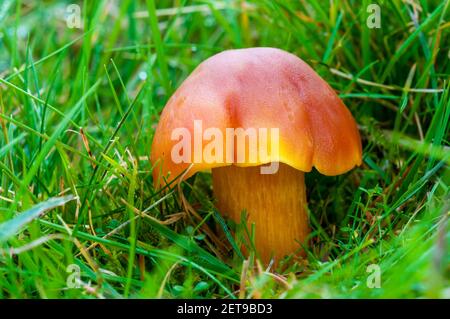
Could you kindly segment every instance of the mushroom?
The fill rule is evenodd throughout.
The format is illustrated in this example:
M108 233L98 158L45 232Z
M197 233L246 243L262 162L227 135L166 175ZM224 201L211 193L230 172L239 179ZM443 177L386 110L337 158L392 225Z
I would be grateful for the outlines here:
M155 186L160 186L181 176L185 179L200 171L212 170L213 190L219 211L236 222L240 222L243 210L247 211L247 223L255 225L255 247L265 264L273 257L278 260L288 254L305 254L301 245L306 245L309 233L306 192L304 174L314 167L322 174L332 176L344 173L361 164L362 158L361 142L357 126L350 112L330 86L303 61L294 55L279 49L259 47L224 51L211 57L200 64L181 85L170 99L162 112L154 137L151 159L155 167L153 173ZM257 147L250 145L251 130L261 133L263 129L278 129L266 135L277 139L258 140ZM229 149L229 145L236 145L239 134L229 135L228 129L239 129L247 143L243 149ZM268 150L264 155L248 160L256 153L260 153L264 145Z

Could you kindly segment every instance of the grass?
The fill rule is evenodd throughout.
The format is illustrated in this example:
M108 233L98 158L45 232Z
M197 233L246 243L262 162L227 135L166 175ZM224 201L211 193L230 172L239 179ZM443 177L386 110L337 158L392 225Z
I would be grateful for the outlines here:
M369 1L338 0L334 1L164 1L54 1L2 0L0 10L0 298L188 298L450 298L449 210L450 18L449 1L380 1L381 28L367 28ZM151 143L159 114L171 94L200 62L221 50L251 46L268 46L282 48L304 59L338 92L358 122L363 141L363 165L342 176L328 177L312 172L306 175L312 234L307 258L302 261L288 257L275 269L263 269L252 254L244 261L238 250L247 228L225 222L214 208L210 175L204 172L169 190L159 191L152 187ZM80 4L82 28L68 28L65 18L68 4ZM369 288L372 276L372 263L381 271L380 288ZM219 227L225 230L226 238L218 242L212 230ZM80 269L80 281L75 279L73 269Z

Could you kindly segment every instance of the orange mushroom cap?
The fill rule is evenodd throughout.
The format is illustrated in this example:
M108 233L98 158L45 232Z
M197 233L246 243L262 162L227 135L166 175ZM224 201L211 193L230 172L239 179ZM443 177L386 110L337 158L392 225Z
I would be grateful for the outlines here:
M211 57L200 64L181 85L167 103L162 113L155 134L152 147L151 161L160 165L154 168L154 181L158 180L159 174L166 176L170 175L169 180L178 176L192 164L188 163L175 163L171 157L171 150L178 141L170 139L175 128L187 128L194 136L194 120L202 120L203 129L210 127L218 128L225 134L226 128L279 128L278 158L268 157L261 161L253 163L232 163L238 166L261 165L275 160L289 165L301 171L310 172L313 166L323 175L338 175L346 172L362 162L362 151L361 142L357 126L350 112L330 86L308 65L298 57L280 49L259 47L224 51ZM199 171L229 165L231 163L209 163L201 161L194 163L184 177L185 179ZM194 152L192 151L192 162L194 162ZM207 145L208 141L204 141L203 148Z

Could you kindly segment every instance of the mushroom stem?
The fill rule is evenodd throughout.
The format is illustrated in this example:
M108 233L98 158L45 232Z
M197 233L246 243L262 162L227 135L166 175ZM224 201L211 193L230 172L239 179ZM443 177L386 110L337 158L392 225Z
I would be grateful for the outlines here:
M304 173L280 162L277 174L260 174L260 166L247 167L227 166L212 169L213 185L219 211L225 216L239 223L241 219L241 213L245 208L248 217L247 224L250 230L251 223L255 223L255 247L263 262L267 264L273 256L277 262L286 255L296 253L304 256L304 252L300 244L305 242L309 232L307 210L306 189L304 179Z

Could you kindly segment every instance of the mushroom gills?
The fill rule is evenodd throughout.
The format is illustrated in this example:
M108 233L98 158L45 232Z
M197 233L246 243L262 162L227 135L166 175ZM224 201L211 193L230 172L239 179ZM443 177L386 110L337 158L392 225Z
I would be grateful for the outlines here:
M306 255L302 246L306 244L306 240L310 231L308 224L306 191L303 172L283 163L279 163L279 170L274 174L261 174L260 166L244 167L238 167L234 165L216 168L212 168L213 186L214 195L217 201L216 206L221 214L240 224L242 210L247 210L247 226L250 231L253 222L255 226L255 246L258 253L264 263L268 263L273 256L277 262L286 255L293 254L301 256Z

